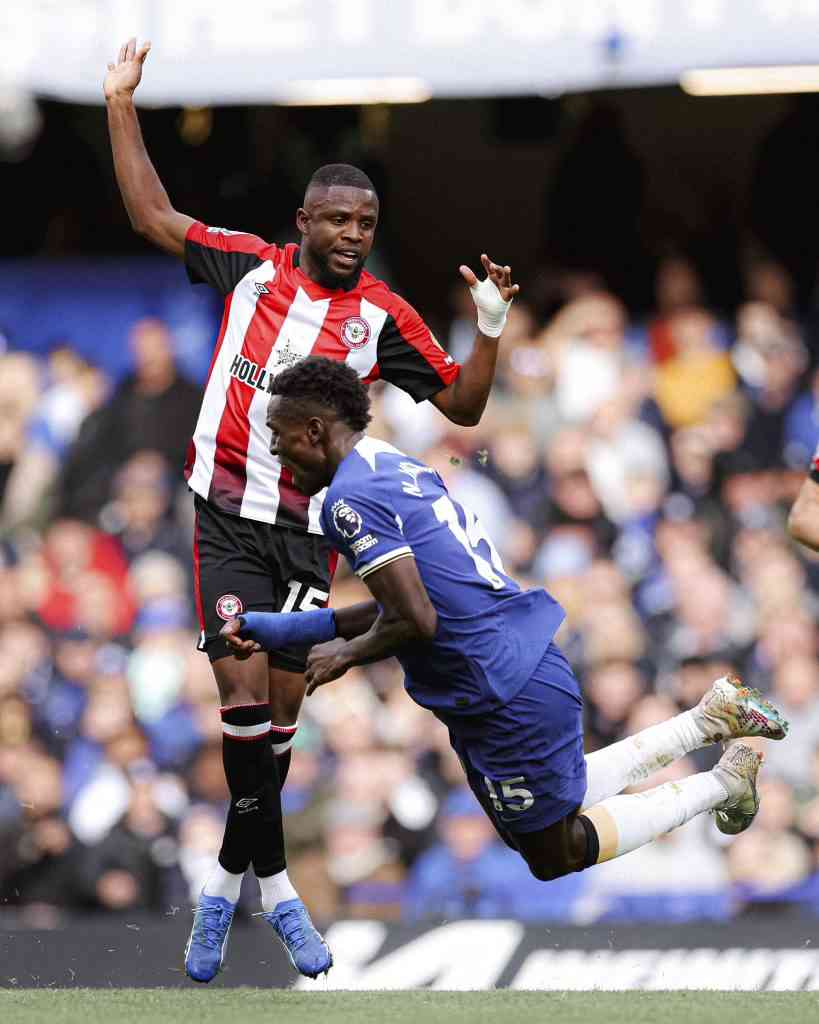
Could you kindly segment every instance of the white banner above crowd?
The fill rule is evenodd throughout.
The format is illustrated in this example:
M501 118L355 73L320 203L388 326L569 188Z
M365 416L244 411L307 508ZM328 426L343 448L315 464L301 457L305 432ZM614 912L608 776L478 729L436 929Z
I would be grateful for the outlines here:
M4 56L0 79L8 87L76 102L101 103L101 83L107 60L115 58L120 42L132 35L154 42L149 71L140 89L139 100L145 105L417 101L429 98L532 94L676 82L686 69L815 63L819 12L818 0L504 0L399 0L390 4L380 0L160 0L4 0L0 7Z

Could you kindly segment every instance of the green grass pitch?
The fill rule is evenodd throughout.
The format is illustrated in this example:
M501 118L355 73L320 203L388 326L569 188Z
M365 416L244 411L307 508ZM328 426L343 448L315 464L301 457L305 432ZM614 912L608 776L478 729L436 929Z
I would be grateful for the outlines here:
M148 989L0 990L0 1020L7 1024L164 1024L196 1020L197 1024L322 1024L531 1024L748 1024L770 1024L775 1020L798 1024L819 1021L819 993L659 992L515 992L503 990L472 992L435 992L431 991L302 993L270 989L235 988L218 990Z

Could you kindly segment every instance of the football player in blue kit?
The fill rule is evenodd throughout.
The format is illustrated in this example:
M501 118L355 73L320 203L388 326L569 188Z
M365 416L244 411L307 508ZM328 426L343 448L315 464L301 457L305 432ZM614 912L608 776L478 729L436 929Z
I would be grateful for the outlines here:
M706 811L714 811L717 827L732 834L748 827L760 806L755 783L762 758L750 744L731 743L714 769L634 795L621 791L697 748L742 737L784 738L788 727L775 707L733 676L717 680L695 708L584 757L581 689L554 637L565 615L561 607L542 587L524 591L504 571L496 549L473 514L453 500L437 472L367 433L369 397L354 371L343 363L310 357L276 377L268 414L272 450L292 472L298 489L309 496L327 488L322 514L323 531L371 591L373 600L343 608L284 613L246 613L226 624L222 632L237 657L286 646L308 648L307 694L341 676L350 668L393 656L403 665L407 693L446 725L472 789L504 841L523 856L535 878L549 880L629 852Z

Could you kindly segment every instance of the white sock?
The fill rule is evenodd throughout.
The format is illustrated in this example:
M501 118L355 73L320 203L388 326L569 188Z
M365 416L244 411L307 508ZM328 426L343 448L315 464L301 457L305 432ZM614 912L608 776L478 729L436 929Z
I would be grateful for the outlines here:
M287 871L284 870L276 874L268 877L258 878L261 894L261 901L264 912L269 912L275 909L276 905L280 902L292 899L298 898L298 894L290 881Z
M594 824L600 844L598 864L632 851L678 827L697 815L717 807L724 802L729 794L716 775L709 771L684 778L678 782L670 782L642 793L613 796L585 812L585 816Z
M586 756L587 776L587 790L582 809L593 806L635 784L676 760L709 743L697 723L693 710L688 710L666 721L647 728L632 736Z
M218 862L208 878L203 889L204 895L221 897L233 903L238 902L244 872L237 874L227 872Z

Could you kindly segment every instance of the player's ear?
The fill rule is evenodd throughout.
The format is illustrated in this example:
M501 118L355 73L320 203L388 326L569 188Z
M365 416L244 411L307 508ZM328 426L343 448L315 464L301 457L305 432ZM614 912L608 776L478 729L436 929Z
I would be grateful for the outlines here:
M308 419L306 432L310 443L314 446L318 445L327 436L327 430L325 422L319 416L313 416Z
M296 217L296 226L300 233L305 234L309 230L310 215L302 206L297 210Z

